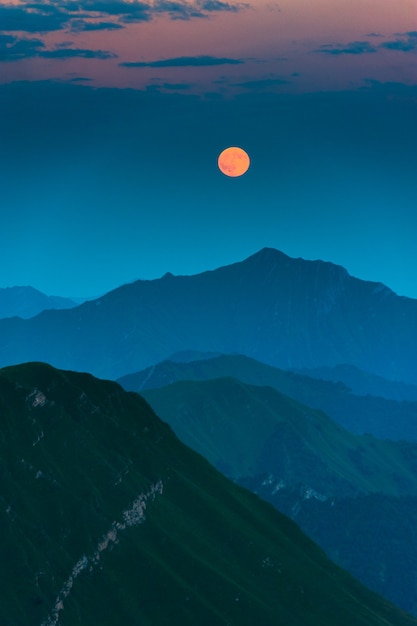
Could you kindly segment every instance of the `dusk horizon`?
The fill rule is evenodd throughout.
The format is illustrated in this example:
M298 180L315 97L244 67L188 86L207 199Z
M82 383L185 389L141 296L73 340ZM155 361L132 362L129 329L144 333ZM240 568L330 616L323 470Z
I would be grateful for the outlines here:
M221 268L240 263L245 261L267 249L283 254L291 260L300 260L310 262L319 262L328 263L342 268L347 271L348 275L361 281L384 285L386 287L396 295L412 299L417 299L417 295L413 296L398 293L387 284L382 281L363 277L352 273L343 265L324 258L307 258L288 254L271 246L266 246L258 249L244 257L233 260L229 263L222 263L201 269L197 269L193 271L183 271L173 272L168 268L160 273L154 275L144 276L139 276L113 286L101 292L94 293L92 289L89 293L55 293L43 291L35 285L27 284L0 286L0 289L11 289L17 287L30 287L43 293L48 296L55 296L67 298L94 300L123 286L134 283L138 281L150 281L159 280L163 278L168 274L175 277L194 276L207 272L211 272Z
M50 295L90 297L134 280L155 278L166 273L191 274L240 261L267 245L294 257L323 260L344 266L352 276L385 284L399 295L417 298L417 210L417 162L416 69L417 35L413 1L364 1L341 7L326 0L287 2L278 4L205 1L159 3L81 1L77 6L58 0L33 5L23 0L0 2L0 161L2 172L0 199L0 287L28 284ZM230 145L245 149L251 164L245 175L231 179L218 170L217 156Z

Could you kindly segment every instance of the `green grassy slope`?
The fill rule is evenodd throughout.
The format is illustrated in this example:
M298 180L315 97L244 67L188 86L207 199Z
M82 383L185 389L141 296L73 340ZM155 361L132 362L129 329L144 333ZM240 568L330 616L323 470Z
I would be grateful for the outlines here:
M142 371L122 377L118 381L127 390L142 392L148 389L161 387L179 380L205 380L223 377L233 377L251 385L268 386L308 406L322 410L347 429L359 434L370 433L377 437L400 440L405 439L417 442L417 402L398 402L384 398L355 396L344 384L320 380L274 367L243 355L233 354L184 363L164 361Z
M291 521L253 495L231 483L194 452L186 448L138 395L124 392L117 384L98 380L89 375L59 371L42 364L29 364L0 370L0 448L2 488L0 499L0 522L2 530L0 549L1 576L0 623L4 626L170 626L174 625L231 626L318 626L413 626L417 621L369 591L336 566Z
M231 378L202 381L180 381L159 389L142 392L160 417L169 423L181 440L204 456L212 463L233 479L267 473L284 479L287 485L306 484L325 495L355 495L360 492L378 492L395 495L417 493L417 446L412 444L379 440L372 437L351 434L322 413L308 408L268 387L248 385Z

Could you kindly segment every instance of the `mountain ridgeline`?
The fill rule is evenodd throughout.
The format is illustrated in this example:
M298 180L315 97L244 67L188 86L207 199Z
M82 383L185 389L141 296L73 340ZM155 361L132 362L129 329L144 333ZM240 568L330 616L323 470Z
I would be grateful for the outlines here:
M44 310L53 309L66 309L76 307L78 303L71 299L58 296L49 296L30 286L14 286L16 287L0 288L0 319L17 316L25 319L30 318L35 316Z
M315 409L321 409L337 422L350 431L360 434L368 433L385 439L417 441L417 402L405 401L401 402L381 397L354 395L344 383L321 380L270 366L245 356L235 354L215 356L194 361L189 360L182 362L174 355L174 360L169 359L138 372L122 377L117 381L127 390L142 393L179 381L200 381L226 377L231 377L251 385L272 387L279 392ZM386 390L393 396L392 388L397 396L405 389L405 394L411 394L415 387L397 384L384 380ZM369 374L356 372L356 379L361 378L361 390L365 390Z
M227 353L237 352L281 368L312 368L347 363L377 375L411 384L417 384L417 300L397 296L382 284L363 281L352 277L341 267L325 262L293 259L275 250L266 248L241 262L193 276L175 276L168 274L158 280L140 281L118 288L102 297L66 311L46 311L29 320L13 319L0 320L0 367L28 361L45 361L55 366L80 371L88 371L100 377L114 379L149 366L178 351L191 350Z
M342 382L351 389L354 394L358 395L380 397L400 401L417 401L417 386L389 380L362 371L352 365L342 364L332 367L324 367L311 369L295 370L295 373L301 374L321 380L326 380L334 382Z
M298 403L269 386L250 385L229 377L203 380L179 380L164 387L141 391L156 412L169 424L183 441L202 454L226 475L250 489L296 521L306 533L326 551L327 555L373 590L417 616L417 596L415 582L417 575L417 536L414 530L417 526L417 444L413 442L381 440L369 435L358 436L347 431L322 412ZM258 374L258 383L266 374L272 382L292 381L295 375L258 364L246 357L231 356L184 364L164 362L142 379L142 384L152 384L179 374L209 376L228 368L243 376ZM363 402L383 399L361 398Z
M335 496L354 496L362 493L377 492L392 495L417 495L417 444L377 439L368 435L356 435L344 429L322 412L303 405L269 387L249 385L233 378L222 378L203 381L179 381L162 388L144 391L143 395L158 415L171 426L181 440L201 454L233 480L238 480L248 476L271 475L284 484L293 487L303 485L326 497Z
M287 518L249 492L226 479L197 454L184 446L139 395L125 392L116 383L98 380L90 375L57 370L44 364L33 363L0 369L0 410L2 417L0 448L2 480L0 515L2 531L1 562L6 565L0 601L1 626L107 626L122 625L243 626L335 626L415 626L417 621L370 591L337 566Z
M417 505L415 478L417 474L417 446L417 413L417 402L401 402L369 395L371 391L400 399L404 396L413 398L414 387L391 382L347 366L311 373L334 378L338 383L321 380L272 367L242 355L204 355L187 353L178 355L135 374L122 377L119 381L125 389L138 391L144 395L161 417L171 425L180 438L209 459L221 470L295 520L307 534L325 550L327 555L369 587L417 617L417 596L415 584L417 577ZM336 422L353 432L375 435L358 437L337 427ZM354 395L342 380L364 396ZM400 441L379 441L377 436ZM332 419L316 409L324 410Z

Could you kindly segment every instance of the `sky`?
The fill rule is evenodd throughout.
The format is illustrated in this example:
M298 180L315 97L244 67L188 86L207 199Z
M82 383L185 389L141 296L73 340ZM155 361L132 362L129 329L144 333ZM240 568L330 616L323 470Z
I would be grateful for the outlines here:
M4 1L0 1L0 287L31 285L50 295L92 297L137 279L154 279L166 273L192 274L242 260L265 246L277 248L290 256L330 261L344 266L352 276L384 283L400 295L417 298L417 9L414 0L296 0L239 2L218 0L179 1L175 0L90 0ZM236 178L225 177L216 166L219 153L230 145L245 148L252 162L246 174Z

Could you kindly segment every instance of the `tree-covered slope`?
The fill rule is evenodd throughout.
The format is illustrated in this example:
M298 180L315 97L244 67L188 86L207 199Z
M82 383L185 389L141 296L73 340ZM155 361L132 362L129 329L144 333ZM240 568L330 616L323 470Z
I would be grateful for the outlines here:
M124 392L118 384L94 379L91 375L59 371L45 365L32 363L0 370L0 449L2 484L0 500L0 523L2 528L0 621L3 626L138 626L198 625L207 626L248 626L254 623L271 626L412 626L416 621L355 581L351 576L331 563L295 524L255 496L228 481L197 454L186 448L138 395Z

